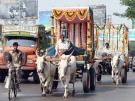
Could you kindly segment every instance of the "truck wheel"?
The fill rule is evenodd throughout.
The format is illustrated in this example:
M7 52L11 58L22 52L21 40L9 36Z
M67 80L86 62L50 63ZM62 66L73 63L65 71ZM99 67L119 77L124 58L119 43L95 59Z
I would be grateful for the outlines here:
M30 72L24 71L22 69L21 74L22 83L24 81L28 81L29 73Z
M7 76L4 75L2 76L0 76L0 81L2 84L5 80L5 77Z
M5 80L5 79L8 74L8 69L0 69L0 81L2 84Z
M96 75L95 70L92 66L92 68L90 68L89 72L90 70L90 90L93 91L95 90L96 82Z
M89 70L87 70L83 71L83 73L82 80L84 93L88 93L90 90L90 75Z
M33 72L33 79L34 83L40 83L39 77L36 70Z
M121 77L122 83L126 83L127 81L127 72L125 68L122 68L121 73Z

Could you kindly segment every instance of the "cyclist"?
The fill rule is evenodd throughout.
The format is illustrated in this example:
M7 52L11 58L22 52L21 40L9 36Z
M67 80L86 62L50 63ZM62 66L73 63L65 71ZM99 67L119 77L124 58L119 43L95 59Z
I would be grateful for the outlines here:
M20 80L20 73L22 58L22 53L18 48L18 42L14 42L13 45L13 50L11 51L9 51L8 58L8 64L7 65L9 69L8 74L10 79L11 77L11 73L14 68L15 68L16 72L16 75L17 79L16 77L17 81L17 87L18 91L21 91L19 86Z

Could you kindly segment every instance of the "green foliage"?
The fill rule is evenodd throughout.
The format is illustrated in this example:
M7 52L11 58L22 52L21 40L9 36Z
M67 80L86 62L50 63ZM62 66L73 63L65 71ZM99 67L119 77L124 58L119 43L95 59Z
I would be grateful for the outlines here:
M119 0L122 2L120 3L127 6L134 7L135 5L135 0Z
M45 26L41 25L38 25L38 48L39 50L42 49L44 50L49 47L50 43L49 41L49 37L47 36L49 36L47 32L45 30Z
M128 7L126 11L125 16L129 18L135 18L135 6L133 7Z
M127 6L127 8L125 12L126 13L121 14L117 13L114 13L114 15L119 16L124 16L130 18L135 18L135 0L120 0L121 4Z

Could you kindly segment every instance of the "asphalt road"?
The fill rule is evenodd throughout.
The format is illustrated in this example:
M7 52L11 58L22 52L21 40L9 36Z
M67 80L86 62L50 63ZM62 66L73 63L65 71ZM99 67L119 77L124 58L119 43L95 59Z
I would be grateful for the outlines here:
M21 84L21 88L22 92L19 92L17 98L13 98L12 101L135 101L135 73L131 72L128 72L128 79L127 84L123 85L121 85L118 87L117 87L112 83L111 76L109 75L104 75L102 79L102 82L97 82L96 89L94 92L92 92L85 94L83 93L82 84L80 81L76 82L75 86L76 92L75 96L70 95L69 97L65 99L65 98L61 97L63 96L63 89L60 83L57 89L53 93L53 94L45 96L47 97L43 97L41 96L40 85L38 84L33 84L30 82L23 84ZM8 101L7 90L8 89L4 88L4 83L0 83L0 101ZM70 86L70 89L72 89L72 86Z

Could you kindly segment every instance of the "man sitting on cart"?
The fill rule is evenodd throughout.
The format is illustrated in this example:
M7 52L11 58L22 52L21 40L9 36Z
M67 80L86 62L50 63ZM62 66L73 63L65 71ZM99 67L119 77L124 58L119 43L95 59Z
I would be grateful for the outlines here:
M60 38L56 44L55 49L56 49L56 53L55 56L59 56L58 57L62 55L63 54L67 55L72 54L74 56L83 55L84 54L86 50L81 48L79 48L74 45L73 44L72 42L67 39L66 40L63 34L62 35L61 33Z
M45 56L45 60L50 61L58 61L59 60L61 55L66 53L67 53L67 49L68 51L71 45L71 42L66 39L65 38L64 34L61 34L60 37L55 46L53 49L53 50L47 52L47 56ZM68 54L66 54L66 55L67 55Z
M56 51L55 56L59 56L58 57L62 55L65 51L69 49L70 45L70 41L66 40L63 34L62 35L61 33L60 38L56 44L55 49Z
M106 72L110 74L111 74L111 61L112 53L110 49L109 43L107 41L105 44L105 48L104 46L102 54L103 62L102 61L103 69L103 73L107 73Z
M111 52L110 47L108 41L107 43L106 41L105 46L103 49L103 53L106 53L106 55L111 55ZM103 54L102 53L102 55L103 55Z
M51 50L50 52L49 50L47 53L47 56L44 58L49 61L52 61L57 60L55 61L59 60L59 57L63 54L68 55L72 54L74 56L83 55L84 54L86 50L81 48L79 48L73 45L72 42L65 38L64 34L61 34L60 37L55 46L55 47L54 51L56 52L52 52L53 53L55 54L53 55L51 55Z

